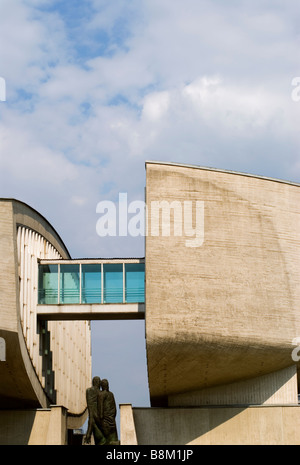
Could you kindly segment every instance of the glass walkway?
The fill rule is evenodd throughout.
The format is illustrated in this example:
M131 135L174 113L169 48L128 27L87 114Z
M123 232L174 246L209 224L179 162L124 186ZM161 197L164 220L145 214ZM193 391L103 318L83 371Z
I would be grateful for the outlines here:
M74 318L79 316L94 319L107 318L109 313L112 316L125 318L128 312L127 318L144 318L145 286L145 266L144 259L93 260L42 260L39 264L38 287L38 316L50 319L70 319L70 315L74 313Z

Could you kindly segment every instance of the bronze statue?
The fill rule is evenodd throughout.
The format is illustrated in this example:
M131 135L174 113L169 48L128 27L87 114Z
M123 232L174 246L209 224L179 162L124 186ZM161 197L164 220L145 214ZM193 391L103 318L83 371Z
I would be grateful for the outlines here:
M97 376L92 379L92 386L86 390L86 398L89 416L88 427L84 442L86 444L91 444L91 437L93 434L95 445L117 445L119 444L115 419L116 415L116 405L113 393L109 391L109 385L107 380L101 380ZM101 386L103 390L99 390Z
M101 382L102 389L99 393L98 398L98 411L100 422L100 428L106 439L106 444L113 445L117 445L119 444L115 419L117 413L115 399L113 393L109 389L109 382L104 378Z
M86 398L89 417L88 423L88 427L86 435L84 442L87 444L91 444L91 437L93 433L95 445L101 445L106 443L105 439L99 427L98 402L98 396L100 392L100 388L101 382L100 377L97 376L92 379L92 386L86 390Z

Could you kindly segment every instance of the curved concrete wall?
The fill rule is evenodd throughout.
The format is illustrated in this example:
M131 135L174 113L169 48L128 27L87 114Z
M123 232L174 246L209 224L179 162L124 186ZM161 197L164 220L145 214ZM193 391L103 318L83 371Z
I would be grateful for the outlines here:
M243 174L171 164L146 163L146 196L148 212L148 233L146 239L146 337L150 394L153 405L165 405L169 396L195 391L247 380L280 370L295 364L292 359L293 339L300 336L300 318L299 309L300 287L300 189L299 185ZM196 229L196 201L204 207L203 243L197 247L187 247L187 240L192 238L183 234L177 236L172 233L178 217L171 215L171 234L167 236L152 234L151 224L161 212L152 210L153 202L165 200L170 203L176 201L183 205L185 200L194 203L193 220Z
M6 341L6 360L0 363L0 408L45 407L50 404L60 404L67 408L70 414L81 416L86 409L85 390L90 385L91 369L90 328L88 321L38 323L36 310L37 300L38 259L70 258L67 250L61 239L45 218L23 203L14 200L2 199L0 205L0 290L1 294L0 313L0 336Z

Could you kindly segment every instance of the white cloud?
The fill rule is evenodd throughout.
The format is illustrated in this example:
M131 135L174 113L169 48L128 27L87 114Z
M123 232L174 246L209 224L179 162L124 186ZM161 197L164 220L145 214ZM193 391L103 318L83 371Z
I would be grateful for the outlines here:
M148 119L151 121L160 121L162 117L166 115L170 105L170 96L169 92L165 91L166 92L160 92L152 93L146 96L144 100L143 109L143 115L142 113L143 118Z
M63 154L55 152L42 145L38 144L36 140L32 139L32 135L13 128L2 127L0 127L1 149L1 159L2 177L4 174L10 178L14 178L22 184L29 181L37 184L42 180L47 180L53 187L62 185L67 181L75 181L77 176L76 168L72 163L67 161Z
M184 1L135 0L129 4L93 0L91 13L77 20L78 41L59 8L40 12L39 6L53 6L52 2L2 0L0 8L0 74L7 79L7 102L0 102L0 158L2 195L12 190L18 180L19 193L28 192L29 201L35 195L28 185L29 180L44 189L47 194L56 187L54 197L68 198L74 212L90 207L89 220L94 224L94 207L104 194L108 200L119 191L127 191L136 196L143 196L145 159L162 159L257 172L266 175L290 176L297 163L299 144L299 107L291 98L291 79L299 73L296 51L299 44L296 27L299 16L296 3L273 3L272 7L266 2L214 2L190 0ZM81 44L91 44L91 54L78 56Z
M255 135L255 130L260 130L268 126L273 124L274 135L285 127L286 123L290 124L294 126L293 118L290 118L286 110L290 103L287 99L269 92L268 88L242 87L227 85L219 79L203 77L184 87L182 94L184 98L188 99L193 107L198 113L199 117L207 123L211 125L218 125L219 130L222 126L228 131L234 132L236 136L245 135L251 130L252 136Z

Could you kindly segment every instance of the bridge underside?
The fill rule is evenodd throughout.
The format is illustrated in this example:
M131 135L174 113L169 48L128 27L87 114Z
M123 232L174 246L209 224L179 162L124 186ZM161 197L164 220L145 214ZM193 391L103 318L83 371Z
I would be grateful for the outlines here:
M116 320L122 320L145 319L145 303L129 303L125 304L121 304L74 304L52 305L37 305L37 315L39 320Z

